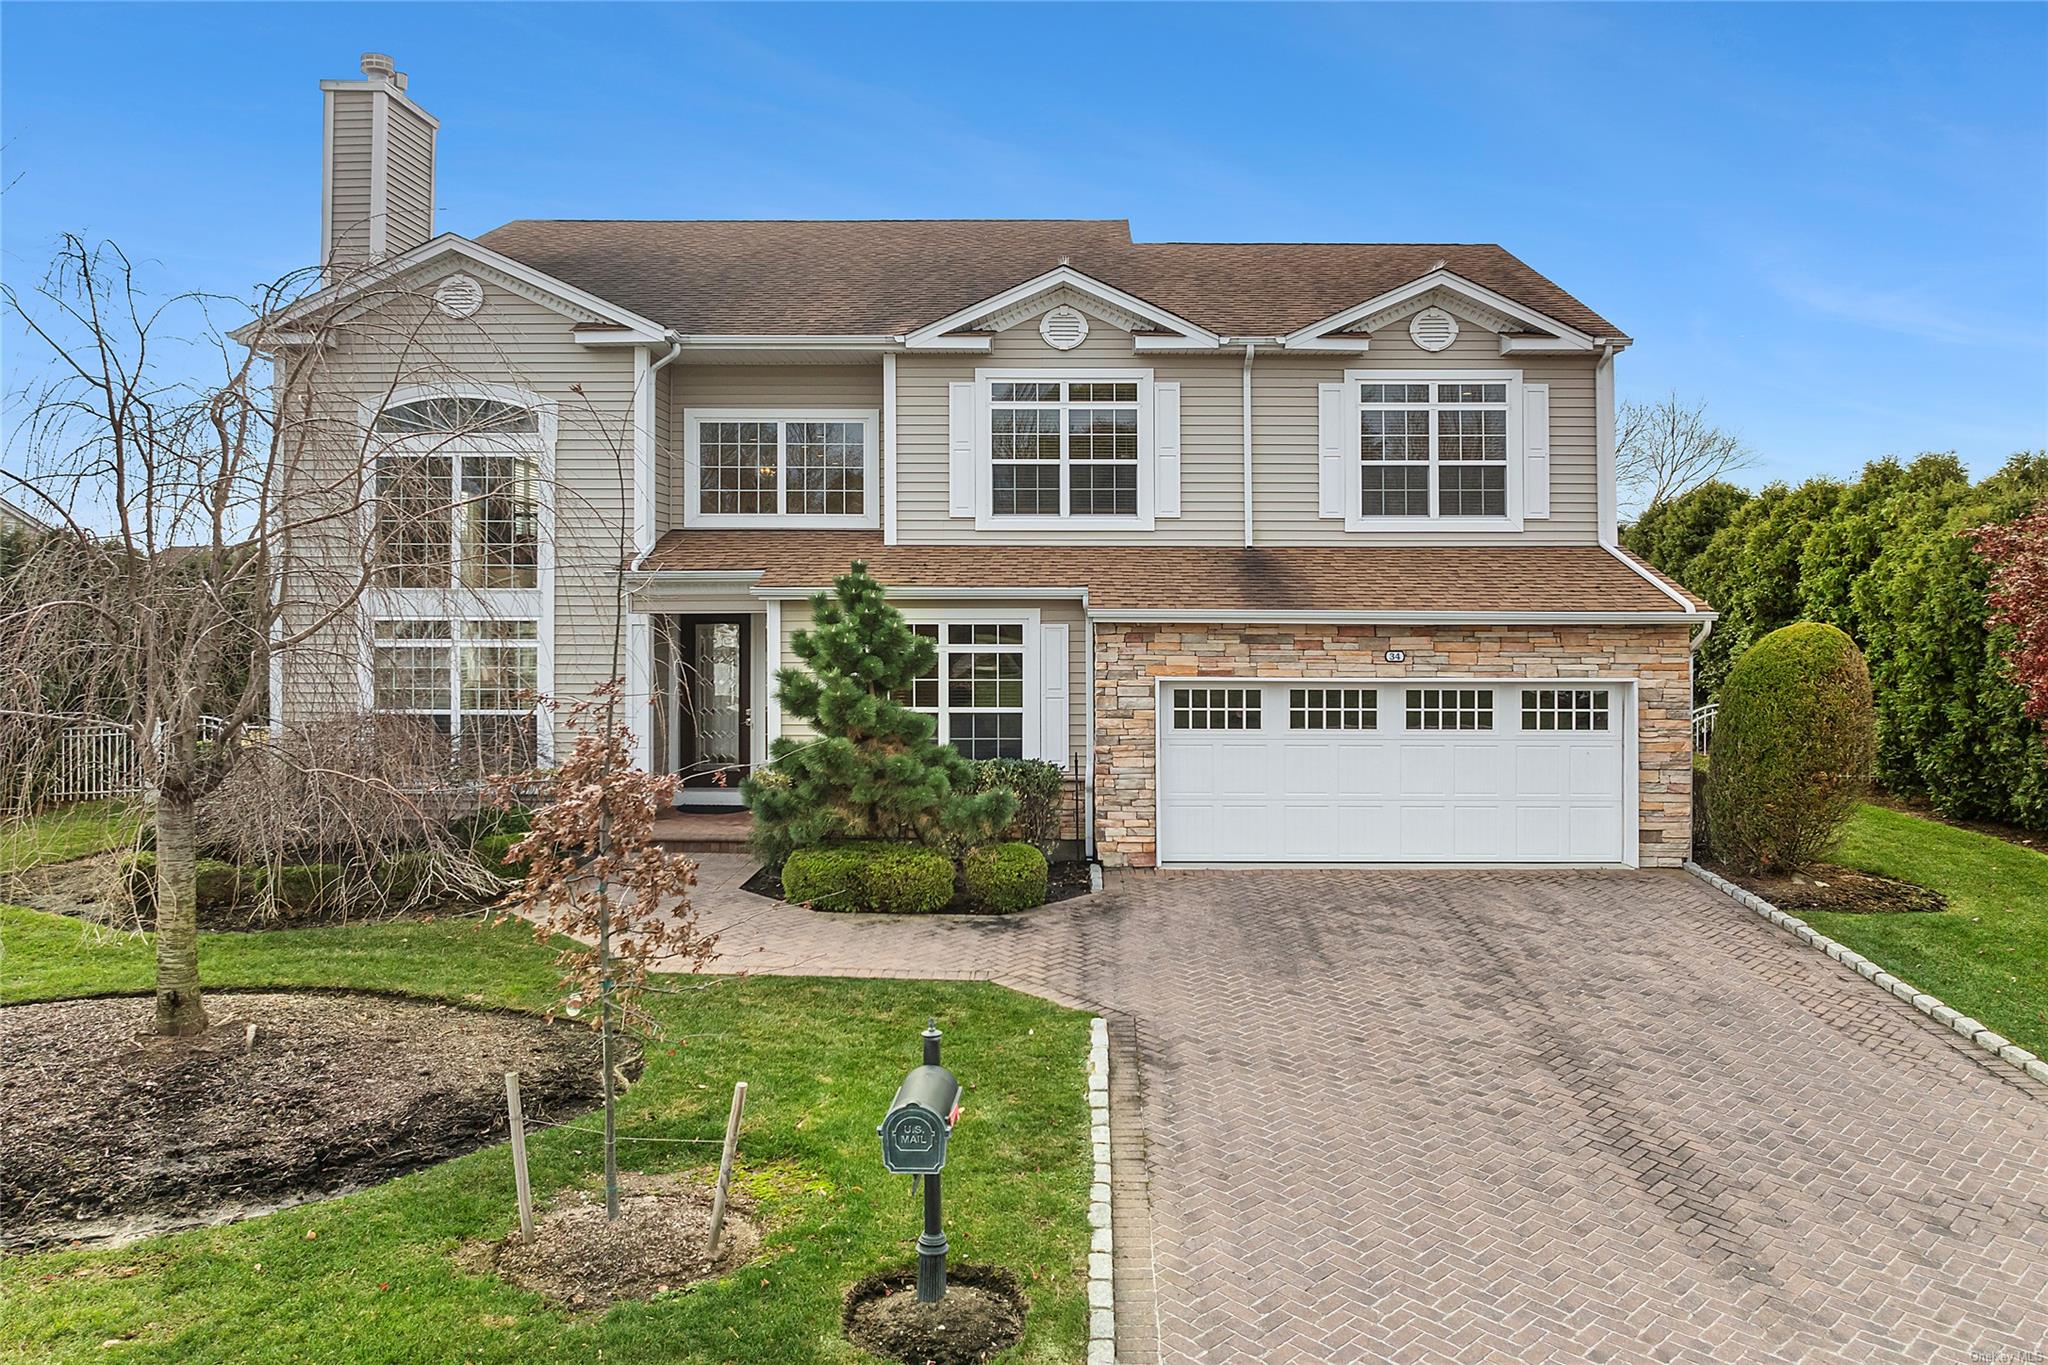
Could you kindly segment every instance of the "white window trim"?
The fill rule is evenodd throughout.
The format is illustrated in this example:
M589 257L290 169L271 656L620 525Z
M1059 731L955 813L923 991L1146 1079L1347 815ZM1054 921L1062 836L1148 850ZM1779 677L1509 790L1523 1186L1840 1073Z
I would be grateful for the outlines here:
M1154 372L1151 368L1096 368L1036 367L979 369L975 370L975 525L977 530L1024 531L1114 531L1153 530L1156 519ZM991 387L996 382L1137 382L1138 435L1138 512L1129 516L1088 515L1046 516L995 515L992 511Z
M463 621L534 620L538 636L537 689L543 699L554 696L556 525L554 496L558 415L556 404L531 390L507 384L404 385L358 404L359 427L370 462L382 450L458 451L461 443L431 434L380 438L373 424L383 410L428 398L475 398L499 401L530 409L537 414L537 433L495 433L487 438L492 449L499 451L516 442L535 454L539 521L535 588L463 588L454 583L460 572L459 543L452 547L454 569L449 586L432 588L372 588L364 592L360 605L362 651L358 660L359 695L364 712L375 712L373 624L379 619L445 618L458 630ZM551 763L554 751L552 727L543 709L537 737L539 761ZM365 498L359 516L365 545L374 544L376 510L374 498ZM281 702L273 697L273 709L281 709Z
M682 415L684 430L684 490L683 523L686 528L750 528L875 529L883 523L879 441L881 422L879 409L795 408L686 408ZM701 472L700 425L705 422L774 422L778 424L778 505L785 506L788 491L787 470L781 464L788 422L857 422L863 427L863 511L859 514L810 515L785 511L765 514L707 513L701 511Z
M1430 533L1522 531L1524 524L1523 473L1523 371L1519 369L1443 369L1347 369L1344 376L1347 387L1345 410L1352 431L1350 452L1345 471L1345 526L1347 531ZM1358 386L1365 383L1447 383L1504 383L1507 387L1506 514L1502 516L1439 516L1436 511L1438 492L1438 465L1432 433L1429 488L1431 514L1412 517L1363 516L1357 511L1361 504L1362 446L1357 429L1357 415L1363 406L1357 395Z
M371 595L365 598L363 610L362 652L359 663L364 711L373 715L410 715L437 714L413 710L384 710L375 703L375 652L382 643L421 649L444 643L449 647L449 706L451 748L459 747L464 711L461 705L461 651L464 625L473 622L492 624L513 620L535 621L535 690L539 698L529 712L479 711L480 715L533 715L536 721L537 760L543 767L553 760L554 748L550 713L545 703L554 693L554 651L551 629L553 612L521 614L513 610L478 612L473 601L467 610L449 602L450 610L439 610L433 602L420 600L418 591L403 595ZM376 639L378 623L422 619L446 620L450 631L448 641L394 642ZM481 643L493 644L527 642L501 639Z
M940 625L940 711L935 739L940 745L949 743L946 706L945 627L952 625L1022 625L1024 667L1023 690L1023 756L1028 759L1045 757L1041 732L1043 652L1040 633L1041 613L1037 608L985 611L950 609L941 611L902 608L902 615L909 625ZM1065 766L1065 755L1055 754L1052 760ZM1058 748L1064 749L1066 736L1058 737ZM1069 661L1061 660L1059 666L1065 668Z

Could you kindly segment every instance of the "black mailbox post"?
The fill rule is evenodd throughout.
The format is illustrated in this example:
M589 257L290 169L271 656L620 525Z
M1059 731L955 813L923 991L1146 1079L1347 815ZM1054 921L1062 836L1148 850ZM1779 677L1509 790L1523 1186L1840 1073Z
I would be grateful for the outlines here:
M917 1299L921 1302L939 1302L945 1295L945 1261L948 1245L942 1226L941 1180L950 1134L959 1116L961 1087L952 1073L939 1064L941 1033L931 1024L923 1033L923 1064L912 1070L902 1082L878 1131L885 1169L893 1173L907 1173L925 1179L923 1231L918 1241Z

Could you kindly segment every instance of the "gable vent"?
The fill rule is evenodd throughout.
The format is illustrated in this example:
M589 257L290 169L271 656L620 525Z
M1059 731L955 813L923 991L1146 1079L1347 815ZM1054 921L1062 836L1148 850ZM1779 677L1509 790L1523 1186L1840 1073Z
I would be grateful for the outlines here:
M1062 351L1072 350L1085 340L1089 332L1088 320L1081 312L1071 307L1063 305L1051 310L1044 315L1039 328L1041 336L1049 346Z
M1431 307L1415 315L1411 322L1409 330L1414 343L1426 351L1439 352L1449 347L1456 339L1459 329L1456 319L1443 309Z
M464 274L454 274L442 280L433 292L434 303L443 314L452 318L468 318L480 311L485 298L483 286L474 278Z

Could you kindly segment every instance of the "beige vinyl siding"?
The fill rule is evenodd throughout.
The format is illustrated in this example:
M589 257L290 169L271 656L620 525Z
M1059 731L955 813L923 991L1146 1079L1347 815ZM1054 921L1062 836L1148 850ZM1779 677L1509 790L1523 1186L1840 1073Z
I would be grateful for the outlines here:
M351 325L314 380L335 427L334 449L341 458L354 460L360 439L357 406L407 384L459 385L465 381L523 388L555 405L554 494L553 694L566 701L586 696L594 686L623 669L613 663L616 577L622 533L631 534L633 356L631 349L579 346L569 330L576 319L509 289L490 272L464 262L420 274L407 297L389 303ZM446 319L425 302L437 278L456 269L485 281L485 303L473 319Z
M848 365L692 364L686 358L664 370L666 425L657 449L663 473L658 482L658 524L661 530L681 528L688 491L683 477L686 437L684 412L698 408L753 408L760 409L847 408L880 411L883 402L880 360ZM872 437L878 444L881 439L879 419ZM880 487L870 493L879 509Z
M435 234L432 213L434 194L434 129L397 99L388 101L388 112L386 253L397 255L429 240Z
M1069 599L972 599L902 598L895 604L907 613L942 613L959 620L1032 608L1039 612L1041 625L1065 624L1068 628L1068 744L1057 760L1064 768L1074 755L1085 755L1087 747L1087 703L1089 687L1085 624L1081 602ZM768 659L767 672L771 680L777 667L800 666L789 645L796 632L809 626L812 615L808 601L783 601L781 612L782 625L778 656ZM806 724L785 714L782 718L782 734L798 738L811 733ZM1050 661L1042 661L1041 669L1050 668ZM1032 705L1040 704L1043 699L1032 699Z
M329 91L332 144L330 150L327 240L330 260L343 263L361 263L369 258L369 220L371 212L371 169L375 97L369 91Z
M898 534L902 543L1107 544L1137 541L1164 544L1242 544L1242 456L1240 422L1241 355L1191 356L1135 355L1131 334L1091 316L1089 337L1073 351L1060 352L1043 343L1035 316L995 335L989 353L905 353L898 361ZM972 380L977 369L1150 369L1155 380L1182 383L1182 516L1157 518L1153 531L976 531L972 519L949 517L949 382Z
M1597 451L1595 427L1595 358L1588 354L1500 354L1498 334L1463 319L1454 345L1435 354L1414 346L1405 317L1371 335L1369 352L1310 356L1260 352L1254 366L1254 478L1255 538L1260 545L1412 545L1430 532L1347 532L1341 519L1319 518L1317 384L1340 381L1352 369L1454 369L1521 370L1524 381L1550 384L1551 426L1551 516L1525 521L1523 531L1437 533L1458 544L1525 544L1594 543L1597 539Z

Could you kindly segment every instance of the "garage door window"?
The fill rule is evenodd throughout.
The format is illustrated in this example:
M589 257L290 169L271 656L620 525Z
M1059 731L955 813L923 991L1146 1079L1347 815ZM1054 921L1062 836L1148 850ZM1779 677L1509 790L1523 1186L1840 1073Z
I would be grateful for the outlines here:
M1609 692L1604 689L1526 689L1521 692L1522 726L1523 731L1606 731L1609 727Z
M1174 688L1173 693L1173 723L1176 730L1256 730L1261 728L1261 694L1257 688Z
M1377 728L1376 690L1363 688L1295 688L1290 690L1289 709L1289 725L1291 730L1369 730Z
M1447 689L1425 688L1406 690L1406 727L1410 730L1435 731L1490 731L1494 728L1493 693L1490 689Z

